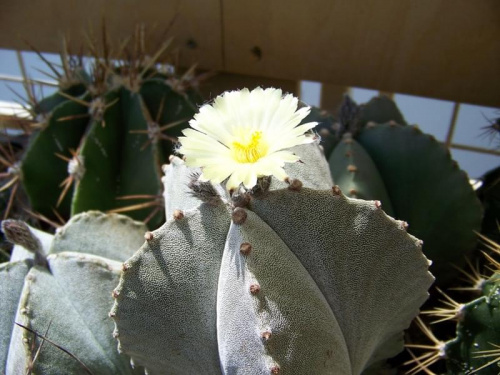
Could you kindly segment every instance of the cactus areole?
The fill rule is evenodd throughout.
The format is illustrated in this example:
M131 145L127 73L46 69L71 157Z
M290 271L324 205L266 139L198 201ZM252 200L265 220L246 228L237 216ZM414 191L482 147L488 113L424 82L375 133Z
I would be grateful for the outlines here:
M372 371L403 349L403 332L418 313L433 279L428 270L429 262L421 253L421 241L406 232L406 226L385 214L379 202L348 198L332 183L328 165L311 131L316 123L298 124L309 112L309 108L297 109L297 99L277 89L259 89L228 92L202 107L180 139L182 144L178 150L185 158L173 157L164 170L166 222L161 228L146 234L146 242L125 264L118 285L112 294L115 301L109 315L114 320L119 349L152 374L357 374Z

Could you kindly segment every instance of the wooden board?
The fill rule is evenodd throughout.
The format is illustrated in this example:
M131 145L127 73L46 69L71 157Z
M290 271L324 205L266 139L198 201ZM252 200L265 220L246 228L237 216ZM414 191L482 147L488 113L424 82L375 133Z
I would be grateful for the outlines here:
M305 79L340 85L356 86L500 107L500 1L496 0L311 0L277 0L227 1L223 2L225 69L232 72L291 79Z
M321 88L321 100L320 107L333 113L337 113L344 99L344 95L349 94L349 87L345 86L340 86L329 84L324 83Z
M297 82L288 80L259 77L238 74L220 73L208 79L200 84L200 91L207 100L212 99L225 91L245 88L252 89L259 86L264 88L269 87L280 88L285 93L291 93L297 96L299 90Z
M70 34L74 45L80 45L82 32L91 24L96 34L104 17L113 41L130 35L136 23L145 23L151 32L147 42L153 46L166 38L162 33L176 14L176 19L168 34L176 37L181 65L188 66L197 62L200 68L254 76L295 81L305 79L341 86L354 86L426 96L455 101L500 107L500 41L500 0L311 0L307 1L293 0L125 0L17 0L4 2L0 14L0 48L25 49L24 38L43 51L60 51L62 33Z
M139 23L146 25L146 48L153 52L163 41L175 36L174 45L178 52L181 64L187 66L197 63L200 68L211 69L222 69L222 56L220 10L219 0L178 0L174 1L164 0L83 0L18 0L3 2L0 14L0 48L28 50L25 40L41 51L52 52L61 52L63 35L69 35L73 52L78 52L80 47L87 44L83 34L91 29L100 40L102 20L105 19L106 27L115 48L119 45L119 41L131 36Z

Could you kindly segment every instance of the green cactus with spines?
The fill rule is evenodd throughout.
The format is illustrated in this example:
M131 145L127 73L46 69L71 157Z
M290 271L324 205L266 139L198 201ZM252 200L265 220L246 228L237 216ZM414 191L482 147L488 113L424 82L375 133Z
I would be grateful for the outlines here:
M60 75L60 88L58 92L31 105L34 114L38 116L40 129L31 136L29 145L21 161L20 175L23 186L28 195L32 210L48 218L56 218L54 211L66 219L78 213L93 210L124 212L137 220L146 220L151 228L157 228L164 220L161 208L161 166L174 151L174 143L189 119L194 115L200 96L182 78L170 73L165 73L154 65L155 60L140 51L135 59L122 63L114 62L109 55L104 58L95 57L89 74L81 66L64 64L64 74ZM164 52L165 45L155 55L155 59ZM61 58L66 62L69 57L65 55Z
M457 337L446 342L445 351L448 374L470 374L475 373L485 375L498 375L500 360L500 275L496 274L489 280L485 281L481 297L465 304L460 310L459 319L456 330Z
M329 144L333 142L330 138L337 139L337 144L327 156L334 181L351 197L380 200L388 214L409 224L409 232L424 241L424 252L433 262L431 269L439 284L449 284L457 274L455 267L464 264L463 257L475 248L476 240L474 232L480 229L482 216L482 208L465 174L451 158L450 153L431 136L424 134L415 126L408 126L393 101L386 97L376 97L356 110L351 101L347 101L351 110L339 118L341 131L327 137Z
M456 337L446 342L445 351L448 374L497 374L500 363L500 264L497 259L500 254L500 244L480 234L481 241L488 251L484 253L486 263L485 268L491 274L487 276L479 275L480 279L476 280L475 287L480 291L480 296L472 301L460 305L457 315Z
M407 362L414 367L407 372L412 374L423 373L432 374L437 371L434 367L436 362L441 362L441 370L451 375L497 374L500 361L500 265L497 259L500 254L500 245L481 235L479 236L491 253L485 253L484 271L490 275L484 275L479 268L479 264L474 266L469 262L470 271L462 270L463 275L467 276L467 285L455 285L455 293L461 293L460 297L451 297L442 291L438 290L442 297L439 304L420 313L434 318L428 326L419 318L418 325L427 338L431 340L432 344L421 342L419 337L414 343L406 345L411 350L423 351L417 355L412 353L413 360ZM450 338L450 328L454 329L454 337ZM420 337L412 332L411 336Z
M53 374L88 374L86 368L95 374L143 374L143 369L134 370L130 365L130 358L117 352L112 334L113 325L107 314L112 305L111 292L118 281L123 260L130 256L141 245L146 226L123 215L88 212L75 216L54 235L36 231L20 221L3 221L2 228L8 239L16 242L11 261L0 265L0 296L2 303L0 314L0 360L1 372L7 374L25 373L29 370L34 373ZM59 345L72 355L65 352L54 345Z
M291 179L287 182L265 178L251 191L239 191L230 196L224 187L197 180L199 170L186 167L181 159L175 157L165 169L166 224L146 237L147 241L135 255L125 262L120 282L114 292L115 302L110 314L115 321L119 348L152 373L257 374L359 374L370 371L402 349L402 333L427 297L427 289L433 280L428 271L428 262L422 254L419 241L406 233L403 223L393 220L383 212L379 202L357 200L346 197L332 182L322 153L316 144L296 146L293 150L303 162L286 165L285 170Z

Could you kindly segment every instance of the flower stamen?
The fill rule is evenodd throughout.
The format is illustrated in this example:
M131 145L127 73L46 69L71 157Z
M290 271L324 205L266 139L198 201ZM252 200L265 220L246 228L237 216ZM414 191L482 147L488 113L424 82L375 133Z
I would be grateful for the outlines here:
M262 138L262 131L255 131L251 134L249 142L242 143L237 141L232 142L231 153L232 157L239 163L254 163L261 158L266 155L269 149L268 145Z

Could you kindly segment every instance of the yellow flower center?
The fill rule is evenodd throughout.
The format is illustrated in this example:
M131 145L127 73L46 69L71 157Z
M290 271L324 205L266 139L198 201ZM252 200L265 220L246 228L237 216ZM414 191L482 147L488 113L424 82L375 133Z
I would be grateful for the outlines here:
M244 140L243 142L233 141L231 149L231 155L237 162L242 163L254 163L262 157L266 155L269 148L268 144L262 139L262 131L254 131L250 136L242 137Z

